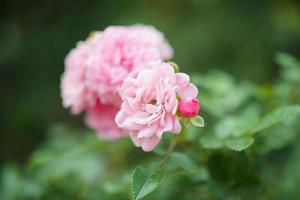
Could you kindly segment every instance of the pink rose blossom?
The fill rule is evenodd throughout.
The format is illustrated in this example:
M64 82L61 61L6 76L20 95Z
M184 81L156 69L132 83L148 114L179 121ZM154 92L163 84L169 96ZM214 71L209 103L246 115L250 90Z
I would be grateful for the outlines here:
M89 127L97 130L102 138L111 139L115 139L125 135L124 131L117 127L114 121L114 116L117 112L121 103L121 99L118 93L118 90L129 73L150 61L159 60L170 59L173 53L172 49L161 33L151 26L139 25L126 27L124 26L114 26L106 28L103 32L94 32L86 41L78 43L77 47L72 50L67 56L65 60L65 71L61 78L61 93L64 107L69 108L73 114L78 114L86 110L86 122Z
M199 112L200 107L199 102L196 98L193 98L190 97L182 99L179 103L178 111L181 116L190 118L193 117L197 116Z
M123 84L120 90L120 94L122 98L123 102L120 110L116 116L116 122L119 127L129 131L131 139L137 147L141 147L145 151L152 151L158 144L162 138L163 132L167 131L176 134L181 133L181 126L176 114L178 107L178 102L177 95L181 98L197 97L198 89L194 85L190 83L189 76L183 73L175 73L174 69L170 63L153 62L143 70L141 70L136 78L132 77L128 77Z
M118 93L119 88L130 72L150 61L171 59L172 53L172 49L165 39L162 33L161 33L151 26L140 25L128 26L130 27L120 26L112 26L107 28L100 34L96 37L91 54L88 61L87 74L86 72L87 85L90 89L96 92L102 104L112 104L118 107L121 103L121 99Z
M64 107L70 107L73 114L77 114L84 110L86 106L86 100L89 95L86 90L85 85L86 60L88 56L88 49L87 45L83 43L79 43L76 48L72 50L67 56L65 60L65 71L61 78L61 94L63 102Z

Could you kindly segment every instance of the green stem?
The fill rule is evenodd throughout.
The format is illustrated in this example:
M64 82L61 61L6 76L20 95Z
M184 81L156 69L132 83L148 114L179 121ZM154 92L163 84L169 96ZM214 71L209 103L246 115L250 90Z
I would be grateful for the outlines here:
M163 159L159 162L159 166L160 166L168 159L170 155L173 151L176 145L176 140L172 138L172 139L169 144L166 154L165 154Z
M184 126L180 134L175 137L172 137L171 141L170 142L167 150L166 153L163 158L159 163L159 167L160 166L168 159L170 155L173 151L174 150L177 143L183 140L186 136L187 128L185 127Z

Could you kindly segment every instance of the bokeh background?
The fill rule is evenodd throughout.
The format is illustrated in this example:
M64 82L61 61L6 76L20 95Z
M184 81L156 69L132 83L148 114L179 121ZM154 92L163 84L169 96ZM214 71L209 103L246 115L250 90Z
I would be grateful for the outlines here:
M126 0L92 0L88 1L70 0L30 0L26 1L10 0L0 0L0 88L1 92L0 115L0 163L12 162L21 164L26 162L29 154L45 139L48 128L53 124L62 122L73 127L83 127L81 117L73 117L61 104L59 85L61 75L64 69L63 62L65 56L70 49L74 47L77 41L85 39L92 30L101 30L110 25L128 25L137 23L152 24L164 33L176 52L174 59L184 71L204 73L213 68L219 68L232 74L239 79L249 80L262 84L272 81L278 72L278 68L273 61L274 54L279 51L287 52L299 58L300 54L300 0L226 0L144 0L140 1Z

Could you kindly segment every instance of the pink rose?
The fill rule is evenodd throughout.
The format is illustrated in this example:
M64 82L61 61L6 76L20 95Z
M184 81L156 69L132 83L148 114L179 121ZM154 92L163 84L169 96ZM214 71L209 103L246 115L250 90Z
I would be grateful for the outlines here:
M125 135L116 125L114 121L114 116L121 104L121 99L119 95L118 90L127 76L141 66L150 61L157 60L170 59L173 53L172 49L162 34L152 26L138 25L133 26L114 26L106 28L103 32L96 32L84 42L78 43L77 47L68 54L65 60L65 71L61 79L61 93L64 107L71 108L72 114L78 114L83 111L86 111L86 122L89 127L97 130L102 138L111 139L115 139Z
M158 144L162 138L163 132L167 131L176 134L180 133L181 129L181 126L176 114L178 107L178 102L177 95L181 98L197 97L198 90L195 85L191 84L188 75L183 73L175 73L174 69L170 63L153 62L144 69L140 71L137 77L128 77L124 82L120 90L120 94L122 98L123 102L120 110L116 116L116 122L119 127L129 131L131 139L137 147L141 147L145 151L152 151Z
M86 75L87 85L91 90L96 92L101 103L106 104L112 104L118 107L121 103L121 99L118 93L119 88L130 72L150 61L170 59L173 53L172 49L161 33L151 26L139 25L135 25L133 26L112 26L105 29L95 40L92 51L87 64L87 71Z
M83 111L88 107L94 105L97 99L94 92L87 89L85 76L86 74L86 62L88 58L90 51L90 45L85 42L78 43L76 48L72 49L65 59L65 71L61 78L61 94L63 102L63 106L67 108L70 107L73 114L78 114Z

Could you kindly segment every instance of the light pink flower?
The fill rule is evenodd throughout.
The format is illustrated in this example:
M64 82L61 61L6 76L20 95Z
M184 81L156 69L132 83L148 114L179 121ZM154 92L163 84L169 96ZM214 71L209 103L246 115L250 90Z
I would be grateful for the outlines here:
M170 59L173 53L172 49L161 33L151 26L139 25L133 26L114 26L106 28L103 32L94 32L86 41L78 43L77 47L72 50L67 56L65 60L65 71L61 79L61 93L64 107L69 108L73 114L78 114L83 111L86 111L86 122L89 127L97 130L102 138L115 139L125 135L116 125L114 121L114 116L121 104L121 99L118 93L118 90L129 73L150 61L159 60Z
M73 114L78 114L83 111L88 107L90 107L95 104L97 98L95 95L95 93L87 89L85 76L86 72L86 62L88 58L90 51L90 45L85 42L79 42L76 47L77 48L72 49L65 59L65 71L61 78L61 94L63 102L63 106L67 108L70 107Z
M178 111L181 116L189 118L194 117L198 115L200 109L200 105L198 99L189 97L190 98L185 98L180 101L179 104Z
M158 62L153 62L145 69L139 72L138 77L128 77L123 84L120 90L120 94L123 101L121 108L116 117L116 122L118 126L130 132L130 136L132 140L137 147L141 147L145 151L152 151L158 144L162 138L163 132L167 131L176 134L180 133L181 129L181 126L176 114L178 107L178 102L177 95L181 98L186 98L190 97L194 98L197 96L198 90L194 85L190 83L189 76L183 73L175 73L175 72L171 64Z
M130 72L150 61L171 59L172 53L172 49L161 33L151 26L139 25L132 26L114 26L106 28L95 40L91 54L88 61L87 74L86 72L87 85L90 89L96 92L102 104L112 104L118 107L121 103L121 99L118 93L119 88Z
M102 139L115 140L128 135L128 133L117 126L114 120L116 114L119 110L119 108L111 105L104 105L97 102L96 106L95 106L91 108L87 109L85 119L86 124L91 128L96 130L100 139Z

